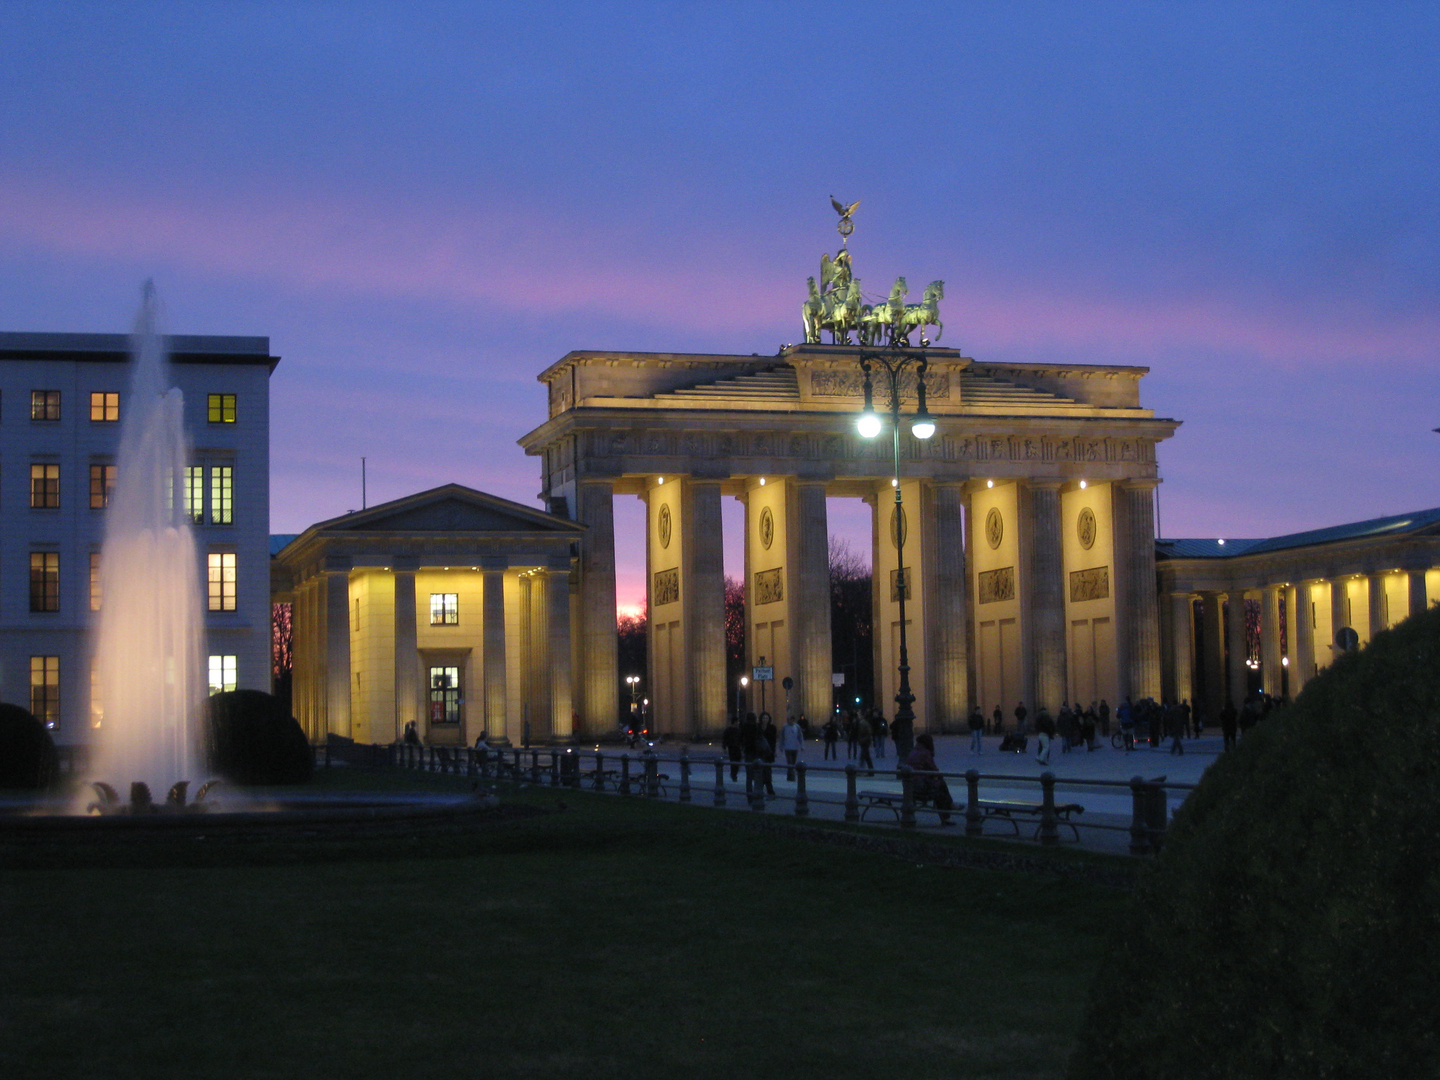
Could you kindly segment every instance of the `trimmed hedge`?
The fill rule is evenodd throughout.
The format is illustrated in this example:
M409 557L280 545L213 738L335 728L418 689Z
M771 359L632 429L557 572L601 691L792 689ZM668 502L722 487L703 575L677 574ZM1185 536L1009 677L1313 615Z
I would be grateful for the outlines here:
M52 737L42 722L26 709L12 704L0 703L0 788L34 790L41 790L53 785L59 773L58 755Z
M313 753L301 727L278 698L257 690L235 690L211 696L207 746L210 768L223 778L242 785L275 785L304 783L312 778L314 766Z
M1070 1079L1440 1077L1440 1048L1433 997L1440 961L1440 609L1432 609L1375 638L1363 651L1344 656L1306 687L1296 702L1253 729L1234 751L1219 759L1179 812L1162 853L1144 875L1123 913L1111 954L1093 985L1090 1005L1068 1073Z

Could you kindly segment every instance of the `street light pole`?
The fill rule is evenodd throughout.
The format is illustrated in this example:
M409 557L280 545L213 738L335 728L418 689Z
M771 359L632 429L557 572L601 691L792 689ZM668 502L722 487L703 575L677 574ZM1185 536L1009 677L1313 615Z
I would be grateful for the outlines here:
M898 348L884 352L862 352L858 360L864 376L864 409L857 421L857 428L862 437L875 438L883 427L873 405L872 368L878 368L889 380L894 470L892 481L894 492L893 538L897 549L897 581L899 628L899 683L896 698L895 722L907 721L913 731L915 698L910 685L905 600L908 591L903 552L906 529L900 483L900 375L911 363L916 365L918 410L911 422L911 433L923 441L934 434L935 424L927 409L924 377L929 363L924 353L910 353Z
M742 695L744 690L749 684L749 677L741 675L737 685L736 696L736 706L735 715L738 723L742 718Z

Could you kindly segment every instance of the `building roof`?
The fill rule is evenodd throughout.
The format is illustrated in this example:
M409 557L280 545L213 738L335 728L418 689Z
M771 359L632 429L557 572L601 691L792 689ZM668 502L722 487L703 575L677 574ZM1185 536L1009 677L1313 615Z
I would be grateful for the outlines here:
M1348 541L1389 537L1429 531L1440 527L1440 507L1262 539L1157 539L1156 544L1157 559L1190 558L1230 558L1246 555L1256 555Z
M121 334L27 332L0 332L0 360L64 360L98 363L128 363L131 355L132 338ZM272 372L281 358L270 353L270 339L264 336L168 335L165 339L170 361L182 364L266 364Z

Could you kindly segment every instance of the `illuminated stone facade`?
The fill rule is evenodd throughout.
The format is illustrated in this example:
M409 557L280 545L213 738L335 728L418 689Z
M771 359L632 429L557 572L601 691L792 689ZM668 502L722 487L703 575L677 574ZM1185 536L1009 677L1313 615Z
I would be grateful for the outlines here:
M543 492L551 508L590 527L580 558L576 706L583 731L597 733L613 728L617 685L613 497L635 495L646 503L652 711L659 731L690 736L722 728L735 688L725 686L721 497L736 497L744 507L748 662L773 666L776 682L792 677L791 709L818 717L829 712L831 697L826 497L857 496L871 504L877 686L881 703L893 702L897 680L898 594L890 437L867 442L854 431L863 395L857 347L804 345L772 357L572 352L540 375L549 397L549 418L520 443L541 460ZM1160 631L1154 591L1153 497L1156 446L1179 426L1140 406L1141 367L978 363L954 350L928 349L927 404L939 423L932 440L901 439L908 633L917 722L926 729L956 729L972 704L1058 708L1064 699L1160 695ZM913 412L914 378L901 391L903 409Z

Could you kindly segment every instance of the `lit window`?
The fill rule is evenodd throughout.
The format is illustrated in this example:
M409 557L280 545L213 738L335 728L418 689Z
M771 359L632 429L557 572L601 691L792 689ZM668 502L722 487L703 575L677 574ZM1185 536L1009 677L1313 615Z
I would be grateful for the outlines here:
M92 422L119 422L119 392L90 392L90 418Z
M100 552L90 552L89 582L90 611L101 611L101 601L102 595L100 569Z
M60 504L60 466L56 464L31 464L31 483L30 504L31 508L58 508Z
M233 466L211 466L210 471L210 523L216 525L227 525L232 523L233 503Z
M60 608L59 597L59 554L55 552L31 552L30 557L29 607L31 612L58 612Z
M213 424L218 423L236 423L236 394L212 393L208 395L208 422Z
M186 466L185 470L184 489L184 511L187 518L196 525L204 522L204 466Z
M90 675L90 720L92 729L101 729L103 722L103 700L101 695L99 673L96 669L92 668Z
M236 670L237 658L233 655L210 655L208 659L209 681L209 691L211 695L222 692L234 691L236 687Z
M207 605L209 611L236 611L236 582L237 576L236 557L235 553L209 553L208 558L208 583Z
M457 724L461 721L460 708L461 701L458 667L433 667L429 668L430 715L429 719L431 724Z
M60 417L61 392L57 390L32 390L31 417L33 421L58 421Z
M432 626L441 625L458 625L458 594L452 593L432 593L430 599L430 622Z
M48 728L54 729L58 726L60 715L60 697L59 656L31 655L30 660L30 712Z
M116 466L112 464L90 464L90 508L95 509L102 509L106 507L116 485Z

